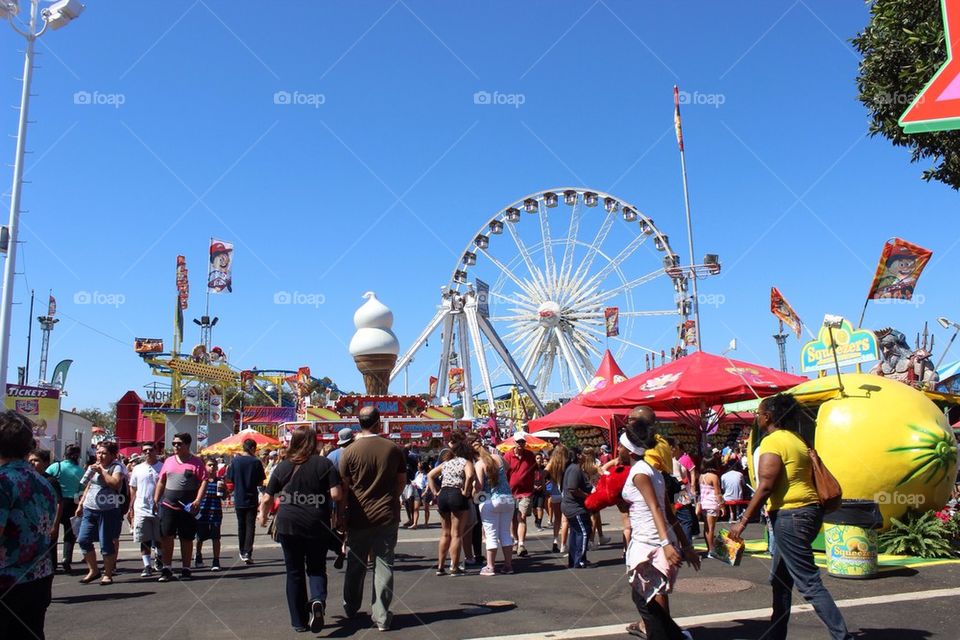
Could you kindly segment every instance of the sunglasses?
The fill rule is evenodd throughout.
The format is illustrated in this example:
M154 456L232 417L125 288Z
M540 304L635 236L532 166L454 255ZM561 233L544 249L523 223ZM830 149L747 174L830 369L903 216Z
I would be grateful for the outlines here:
M143 450L142 448L142 453L151 453L155 450L152 448L144 448Z
M185 444L183 442L179 441L173 441L172 444L173 447L182 446Z

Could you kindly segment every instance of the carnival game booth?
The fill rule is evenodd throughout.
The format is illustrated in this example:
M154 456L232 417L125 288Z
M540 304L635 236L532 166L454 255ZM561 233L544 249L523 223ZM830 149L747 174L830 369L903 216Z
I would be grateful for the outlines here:
M421 396L399 395L349 395L340 397L332 407L324 408L307 407L305 420L290 419L278 426L277 437L288 442L291 432L302 426L309 425L317 430L319 439L324 442L336 442L338 431L344 428L359 430L357 416L363 407L372 406L377 408L381 417L382 435L394 440L407 441L426 441L432 438L446 438L454 428L469 430L472 426L472 421L454 418L451 408L430 406Z
M648 406L658 412L658 419L664 413L673 414L675 425L685 425L687 430L678 428L670 432L682 442L695 441L695 451L704 451L708 436L714 435L725 422L730 426L747 416L727 419L723 404L776 394L807 381L805 377L793 375L766 367L700 351L682 357L622 382L583 396L582 403L589 407L628 411L637 406Z

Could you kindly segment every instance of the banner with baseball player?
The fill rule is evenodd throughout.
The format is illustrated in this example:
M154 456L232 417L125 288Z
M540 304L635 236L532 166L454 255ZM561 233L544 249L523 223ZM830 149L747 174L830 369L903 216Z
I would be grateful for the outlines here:
M225 292L232 293L232 255L234 247L233 243L213 239L210 245L209 255L210 265L208 273L208 292L217 294Z

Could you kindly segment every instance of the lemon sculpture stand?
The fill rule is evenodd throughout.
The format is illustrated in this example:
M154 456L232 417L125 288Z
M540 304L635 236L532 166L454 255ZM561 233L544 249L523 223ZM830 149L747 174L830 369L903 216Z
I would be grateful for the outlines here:
M889 528L891 518L901 518L909 510L920 511L939 510L949 499L957 474L957 442L943 412L920 391L897 381L870 374L843 374L844 393L840 392L836 375L818 378L797 386L789 391L816 421L808 427L814 430L804 434L808 439L812 436L820 457L842 486L844 500L863 500L877 503L883 518L882 530ZM859 572L869 573L869 557L876 554L875 532L838 524L827 524L824 531L829 563L832 555L843 556L830 571L834 576L850 572L849 577L865 577ZM755 426L748 444L748 467L751 483L756 486L754 452L761 437Z

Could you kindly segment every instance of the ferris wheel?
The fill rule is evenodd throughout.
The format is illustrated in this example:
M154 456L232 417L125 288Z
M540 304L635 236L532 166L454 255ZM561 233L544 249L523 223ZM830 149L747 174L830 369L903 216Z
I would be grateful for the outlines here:
M576 395L590 383L604 350L609 347L619 358L629 350L650 353L674 353L685 346L685 332L693 306L687 292L688 280L699 271L680 266L680 258L671 248L668 237L637 207L615 196L599 191L581 188L559 188L528 195L497 211L469 240L448 281L439 313L393 371L397 374L436 327L444 326L439 378L442 392L447 368L452 363L469 378L471 354L476 361L488 396L500 378L511 378L522 386L534 388L539 398ZM607 318L619 316L619 334L608 338ZM501 364L492 369L486 363L499 357Z

